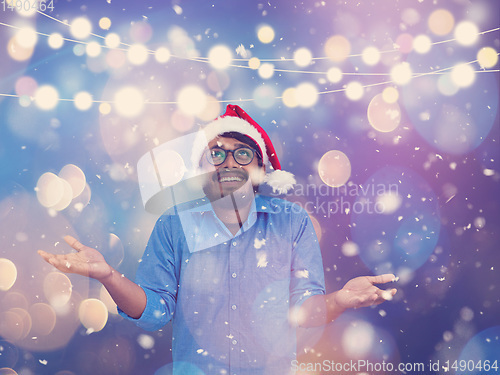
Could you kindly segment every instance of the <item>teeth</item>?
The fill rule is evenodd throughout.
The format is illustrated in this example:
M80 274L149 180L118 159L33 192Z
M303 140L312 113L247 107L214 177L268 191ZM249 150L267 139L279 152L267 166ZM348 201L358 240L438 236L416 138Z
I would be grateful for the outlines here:
M242 179L238 177L223 177L218 181L223 182L227 182L238 181L242 181Z

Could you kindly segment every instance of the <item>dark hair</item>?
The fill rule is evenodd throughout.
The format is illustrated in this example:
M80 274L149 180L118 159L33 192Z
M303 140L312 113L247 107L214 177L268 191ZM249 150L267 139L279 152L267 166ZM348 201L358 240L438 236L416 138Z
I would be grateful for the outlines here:
M258 166L261 167L263 166L263 158L259 150L261 150L260 149L256 142L248 136L238 132L230 131L232 132L226 132L219 135L220 137L231 138L235 139L249 146L253 149L256 150L256 153L258 161Z

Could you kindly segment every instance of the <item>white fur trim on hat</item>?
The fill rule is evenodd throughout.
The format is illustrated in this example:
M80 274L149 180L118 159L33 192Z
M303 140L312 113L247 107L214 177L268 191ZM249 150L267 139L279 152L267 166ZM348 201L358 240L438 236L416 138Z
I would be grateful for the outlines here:
M267 174L265 181L268 185L272 187L273 192L278 192L279 194L283 194L288 192L288 190L292 189L296 182L295 178L293 174L289 172L281 170L275 170Z

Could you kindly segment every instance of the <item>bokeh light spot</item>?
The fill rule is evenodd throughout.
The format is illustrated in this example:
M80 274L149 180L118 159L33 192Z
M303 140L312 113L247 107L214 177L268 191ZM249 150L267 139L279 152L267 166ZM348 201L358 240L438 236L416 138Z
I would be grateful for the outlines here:
M402 198L397 192L393 191L388 191L380 194L376 197L377 212L388 215L393 213L397 211L400 207L402 203Z
M355 101L359 100L363 97L364 93L364 88L361 83L356 81L352 81L346 85L345 92L346 97L350 100Z
M211 95L207 95L207 103L203 111L196 116L201 120L207 122L211 121L219 115L221 111L221 106L217 99ZM189 130L192 127L193 123L191 122L190 127L185 130ZM221 83L224 85L221 87L225 87L224 83ZM229 85L229 82L226 83ZM228 76L227 79L229 80Z
M149 350L153 348L155 344L155 341L153 337L149 335L144 334L140 334L137 339L138 344L145 350Z
M21 95L19 98L19 105L23 107L28 107L30 106L32 101L30 97L31 96L25 95Z
M110 104L108 103L101 103L99 106L99 111L102 115L106 115L110 113L112 108Z
M105 59L106 63L109 67L114 69L118 69L125 65L127 58L125 52L124 52L120 50L110 50L106 55Z
M446 35L452 31L455 23L454 17L451 12L445 9L437 9L431 13L428 19L428 25L431 32L439 36Z
M164 47L159 47L155 52L155 58L157 62L161 63L165 63L169 61L171 57L171 54L168 48Z
M75 55L76 56L83 56L85 52L85 46L81 44L76 44L73 48L73 52Z
M31 77L27 76L24 76L19 78L16 82L15 86L15 90L17 95L26 95L30 96L34 95L35 92L38 86L36 80Z
M401 16L402 19L404 23L411 26L415 25L419 22L421 17L419 12L413 8L407 8L402 11Z
M431 40L427 35L423 34L416 36L413 40L413 47L414 51L420 54L424 54L430 51L432 44Z
M362 51L362 59L365 64L369 66L373 66L377 64L380 60L381 55L379 49L375 47L371 46L366 48Z
M145 20L140 21L132 23L130 28L129 33L131 37L134 42L143 44L148 42L151 38L153 34L153 30L151 24Z
M260 61L261 60L256 57L253 57L249 59L248 64L249 68L253 70L255 70L259 68L261 63Z
M413 47L413 36L407 33L404 33L399 35L396 39L395 43L398 47L399 51L406 54L411 52Z
M7 291L13 286L16 281L17 277L17 269L15 265L11 260L4 258L0 258L0 291Z
M80 92L75 95L74 99L74 103L76 108L83 111L88 109L91 108L93 100L92 95L87 92Z
M399 98L399 91L394 87L388 87L384 89L382 93L382 99L387 103L391 104L397 102Z
M92 42L91 42L86 45L86 52L89 57L95 57L99 56L102 50L101 45L98 43L94 41Z
M34 336L47 336L53 331L56 324L57 319L55 311L51 306L45 303L36 303L31 305L28 311L32 319L32 328L30 334Z
M326 56L330 58L333 62L342 62L348 58L351 51L351 45L348 39L341 35L334 35L327 40L324 48Z
M0 368L0 375L17 375L19 374L15 371L13 369L4 367L5 368Z
M84 172L77 166L73 164L67 164L61 169L59 173L59 177L67 181L71 186L73 193L72 198L76 198L82 193L85 188L86 182L86 178Z
M23 332L23 324L22 317L14 311L9 310L4 312L0 312L0 336L5 338L7 340L13 342L22 338Z
M207 102L207 96L205 92L199 86L189 85L180 90L178 94L177 100L179 109L186 114L195 116L201 113L205 109Z
M450 72L447 72L439 77L437 84L438 91L443 95L448 96L452 96L456 94L458 92L459 88L452 80Z
M81 323L90 332L97 332L103 329L107 322L108 318L108 310L104 303L97 299L90 298L82 301L79 307L78 315Z
M71 186L67 181L63 179L59 179L59 180L62 184L63 188L63 192L58 202L54 205L49 208L56 210L57 211L61 211L68 207L72 200L73 192Z
M458 362L462 367L459 369L466 369L462 372L471 375L479 375L496 372L496 368L490 366L487 370L486 367L472 366L472 364L481 364L498 365L498 353L500 353L500 325L496 325L488 328L480 332L470 339L462 350Z
M275 36L275 32L273 28L271 26L267 25L263 25L258 28L257 32L257 36L260 42L265 44L269 44L270 43L274 40Z
M473 23L469 21L463 21L458 23L456 27L454 32L454 36L458 43L465 46L470 46L474 44L478 40L479 36L479 30L477 26Z
M406 62L405 62L398 64L393 67L390 72L391 78L393 82L399 85L405 85L409 83L411 81L412 77L412 71L410 66L411 65Z
M103 250L102 253L106 260L108 264L115 268L119 266L123 260L124 256L124 247L122 242L118 236L111 232L109 235L108 247Z
M10 57L15 60L18 61L24 61L30 59L33 54L34 49L33 47L29 48L22 47L17 41L15 37L15 36L10 39L8 44L7 47L7 51Z
M144 100L142 92L138 89L134 87L129 86L123 88L116 92L114 99L114 103L117 113L125 117L134 117L138 115L143 111L144 105Z
M333 68L328 69L327 74L327 78L330 82L335 83L337 83L341 81L343 76L342 70L340 68L336 67L331 67Z
M336 150L330 150L322 156L318 164L318 173L322 181L327 185L331 187L339 187L345 184L349 179L351 175L351 164L349 158L342 151Z
M110 48L116 48L120 46L121 40L119 35L115 33L110 33L106 35L105 40L105 45Z
M64 40L61 34L59 33L51 33L48 39L48 46L54 49L58 49L62 47L64 43Z
M58 103L59 99L59 95L57 91L53 86L47 85L42 85L36 90L35 95L35 103L40 109L45 110L50 110L56 107Z
M130 63L134 65L143 65L147 61L149 56L147 48L144 45L140 44L132 44L127 51L127 57Z
M111 20L107 17L102 17L99 21L99 27L104 30L108 30L111 26Z
M43 282L43 286L44 294L48 301L50 305L56 309L61 307L65 305L70 301L72 292L72 284L69 278L64 274L60 272L51 272L46 275Z
M300 84L296 87L295 94L296 100L299 106L305 108L309 108L315 105L318 100L319 96L316 86L309 82L305 82Z
M216 69L225 69L231 64L233 56L231 50L227 46L223 45L217 45L210 49L208 56L208 60L211 66Z
M87 18L81 17L77 17L79 18L74 19L70 26L70 32L73 37L80 39L84 39L88 37L91 33L92 29L92 26L90 22Z
M64 187L63 183L59 177L54 174L50 172L46 172L39 178L37 184L36 189L37 199L41 205L48 208L53 206L57 204L61 199L64 193Z
M464 88L470 86L474 83L475 79L475 72L473 68L470 64L458 64L452 68L451 73L451 79L453 83L459 87Z
M274 65L270 63L262 63L258 69L258 72L259 76L263 79L267 79L271 78L274 74Z
M294 88L286 88L282 95L282 100L285 106L290 108L294 108L298 106L298 103L296 97L296 89Z
M311 64L312 60L313 57L311 51L307 48L303 47L298 49L294 52L293 57L295 64L300 67L305 67Z
M36 31L31 28L28 27L20 29L15 36L16 40L19 45L20 46L27 49L32 48L36 45L38 38Z
M401 118L401 110L397 102L387 103L383 98L383 94L377 94L370 102L367 112L368 121L373 128L381 132L389 132L395 130L399 126Z
M477 54L477 58L479 65L483 68L491 68L495 66L497 64L498 60L498 54L496 50L491 47L484 47L479 50Z
M358 255L359 251L359 247L355 242L351 241L347 241L343 243L341 247L342 254L345 256L350 257Z
M363 321L354 321L344 330L342 338L342 347L348 356L355 359L365 358L371 350L374 343L375 335L375 331L373 327L370 323Z

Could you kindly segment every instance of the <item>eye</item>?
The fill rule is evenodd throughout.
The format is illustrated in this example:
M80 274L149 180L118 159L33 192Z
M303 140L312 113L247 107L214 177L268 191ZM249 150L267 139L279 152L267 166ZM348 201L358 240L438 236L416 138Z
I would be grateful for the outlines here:
M251 149L245 148L241 148L237 150L237 155L238 157L247 158L251 158L253 153Z
M224 150L220 149L212 149L210 153L211 157L214 158L224 158L225 154Z

